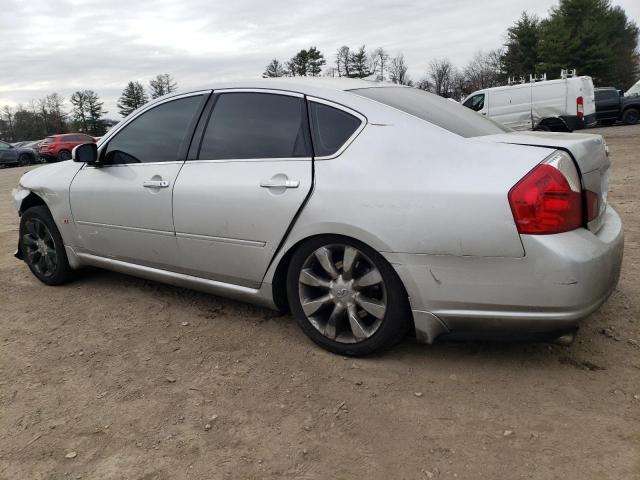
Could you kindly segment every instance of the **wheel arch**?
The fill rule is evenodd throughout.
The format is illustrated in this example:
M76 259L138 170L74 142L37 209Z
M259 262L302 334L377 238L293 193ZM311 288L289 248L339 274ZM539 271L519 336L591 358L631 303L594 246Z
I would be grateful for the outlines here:
M22 201L19 207L19 214L21 215L28 209L32 207L41 205L46 207L50 211L49 207L43 199L38 195L32 191L22 200Z
M565 120L560 117L546 117L541 120L536 126L536 128L543 126L549 128L550 131L563 132L570 132L571 130L567 124Z
M270 280L274 303L280 312L290 312L287 291L287 273L290 262L293 255L299 247L309 241L319 237L327 236L340 237L362 243L381 254L385 262L389 262L381 252L389 251L389 247L378 238L364 231L364 235L356 235L333 231L312 233L307 236L297 238L295 241L288 242L274 261L265 278ZM398 279L409 304L409 296L406 287L402 278L393 264L390 264ZM410 315L411 331L415 332L415 324L413 315ZM352 230L354 226L347 226Z

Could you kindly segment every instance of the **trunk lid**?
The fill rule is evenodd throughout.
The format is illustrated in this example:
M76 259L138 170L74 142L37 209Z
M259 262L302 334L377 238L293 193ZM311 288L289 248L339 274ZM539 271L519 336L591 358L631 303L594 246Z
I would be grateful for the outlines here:
M583 196L587 197L585 191L593 192L599 200L597 216L587 224L590 231L597 232L602 225L607 203L608 179L610 163L606 145L601 135L591 134L540 132L514 132L508 133L478 137L479 140L501 143L515 144L559 149L568 152L573 158L581 176Z

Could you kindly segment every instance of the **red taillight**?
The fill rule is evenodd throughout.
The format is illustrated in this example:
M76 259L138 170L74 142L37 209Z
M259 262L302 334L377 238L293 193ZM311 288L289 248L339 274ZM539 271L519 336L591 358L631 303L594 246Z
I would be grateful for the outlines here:
M578 96L576 101L577 107L577 118L579 119L583 119L584 115L584 100L582 96Z
M590 222L597 218L600 212L600 199L598 194L588 190L585 191L586 202L587 218L587 222Z
M582 224L582 202L581 193L572 188L562 171L547 163L541 163L532 170L509 191L508 198L519 233L524 234L551 234L564 232L579 228Z

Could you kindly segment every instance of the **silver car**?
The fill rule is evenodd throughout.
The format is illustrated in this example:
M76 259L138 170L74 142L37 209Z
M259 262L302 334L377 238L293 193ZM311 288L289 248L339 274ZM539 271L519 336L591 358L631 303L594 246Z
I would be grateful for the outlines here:
M306 334L320 346L343 355L363 355L392 345L412 329L419 340L429 343L444 335L523 337L571 341L580 319L600 307L617 284L623 251L623 230L619 216L607 203L609 158L602 136L584 134L516 133L457 104L413 88L346 79L255 80L212 85L206 89L163 97L130 115L95 144L76 146L72 161L45 166L25 174L13 196L21 216L18 254L41 281L52 286L68 281L75 269L89 265L291 311Z

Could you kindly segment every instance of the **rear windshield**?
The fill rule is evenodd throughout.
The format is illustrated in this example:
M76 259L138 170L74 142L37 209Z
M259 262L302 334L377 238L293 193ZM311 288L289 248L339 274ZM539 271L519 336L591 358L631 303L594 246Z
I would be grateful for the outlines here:
M466 138L504 133L512 130L471 110L455 102L415 88L403 87L375 87L370 88L350 90L350 92L372 99L410 114Z

